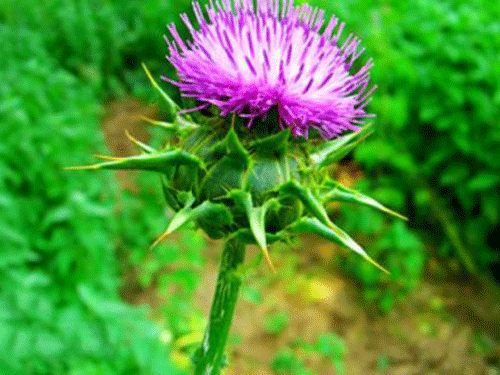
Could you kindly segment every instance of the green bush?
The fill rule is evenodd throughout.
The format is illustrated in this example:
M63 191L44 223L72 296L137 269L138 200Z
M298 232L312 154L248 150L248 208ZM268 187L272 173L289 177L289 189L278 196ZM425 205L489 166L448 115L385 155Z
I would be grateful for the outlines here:
M366 37L377 64L375 80L381 85L373 104L373 111L379 115L379 134L357 150L356 156L377 186L375 192L377 197L407 213L415 227L430 234L433 242L446 253L452 248L469 271L484 270L488 263L498 258L498 246L488 239L500 224L500 126L498 122L500 111L500 10L497 4L486 1L453 0L444 1L412 0L383 6L372 12L372 32ZM402 194L406 199L394 199Z
M190 9L190 0L175 1L155 0L144 2L133 0L114 0L110 1L96 0L50 0L41 2L34 0L4 0L0 6L0 23L24 27L33 30L39 34L43 44L56 60L66 69L89 82L98 94L105 98L112 96L120 96L130 92L140 96L149 96L152 90L140 67L140 63L144 61L156 76L162 74L173 75L173 70L165 60L166 46L163 38L168 23L175 21L184 33L185 29L179 18L179 14Z
M67 166L83 164L89 153L102 151L103 144L98 122L99 106L92 88L79 82L74 75L59 68L55 59L48 52L41 35L23 28L0 25L0 38L2 45L0 80L0 139L0 267L0 372L11 374L159 374L174 373L164 346L159 339L159 327L145 319L144 313L121 302L118 295L119 283L114 241L119 235L113 216L114 188L111 175L69 172L62 169Z
M404 294L419 283L429 251L434 256L457 257L470 274L485 274L499 258L498 245L493 241L500 227L500 124L500 14L499 4L485 0L410 0L406 1L354 0L325 4L323 0L310 1L318 6L327 6L327 10L346 22L346 30L360 35L368 57L374 58L373 80L378 86L369 110L376 115L376 134L368 138L353 154L361 165L365 178L358 186L374 198L409 217L409 222L406 228L397 223L391 224L392 229L382 225L384 219L377 213L361 208L347 206L343 208L345 225L360 234L368 251L392 273L390 277L372 272L369 268L354 259L348 259L346 267L365 284L367 296L378 303L382 310L389 309L398 295ZM390 281L391 287L377 289L380 281Z

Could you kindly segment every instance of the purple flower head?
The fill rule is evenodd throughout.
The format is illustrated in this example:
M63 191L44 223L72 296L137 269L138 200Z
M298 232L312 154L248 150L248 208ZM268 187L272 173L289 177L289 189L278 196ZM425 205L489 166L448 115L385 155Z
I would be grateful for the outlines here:
M273 107L277 107L281 126L291 127L295 137L302 136L307 138L309 126L317 129L324 138L334 138L346 130L357 130L363 119L372 116L364 111L374 87L369 89L369 73L373 64L371 60L355 73L349 72L355 60L363 53L364 49L359 49L360 41L351 34L340 44L339 39L344 26L333 16L321 33L320 30L325 23L323 11L306 5L295 8L291 0L256 0L256 7L253 0L210 0L210 4L205 7L208 19L204 15L200 5L195 1L193 7L199 29L195 29L185 13L180 16L191 33L192 41L182 41L173 23L167 26L175 42L167 41L169 49L168 59L177 70L180 82L165 79L179 87L183 96L196 98L204 105L190 110L195 110L213 105L220 107L222 117L234 113L249 120L248 127L256 117L263 116Z

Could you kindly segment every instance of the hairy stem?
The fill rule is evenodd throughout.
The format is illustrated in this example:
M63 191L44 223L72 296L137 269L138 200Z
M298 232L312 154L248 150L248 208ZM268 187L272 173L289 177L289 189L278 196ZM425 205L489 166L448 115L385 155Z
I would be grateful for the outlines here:
M217 283L214 298L212 304L208 325L202 343L195 353L193 359L196 375L218 375L223 364L223 355L234 312L240 286L242 281L240 276L235 273L239 265L243 263L245 251L245 245L233 238L227 240L223 250Z

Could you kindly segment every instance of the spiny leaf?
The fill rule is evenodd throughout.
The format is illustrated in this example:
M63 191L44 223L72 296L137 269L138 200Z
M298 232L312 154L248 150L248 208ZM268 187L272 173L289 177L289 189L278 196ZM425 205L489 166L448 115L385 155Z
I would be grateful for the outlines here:
M166 239L166 237L181 226L190 219L190 215L193 211L192 206L195 201L194 195L191 195L184 207L177 212L172 219L169 224L165 232L154 241L150 248L151 249L161 242Z
M250 162L249 152L245 149L239 140L238 136L236 132L232 126L228 132L223 142L227 148L227 155L232 158L236 159L241 162L243 170L247 168Z
M191 130L198 129L200 126L198 124L187 119L183 116L177 116L174 121L174 123L179 129L180 130Z
M352 133L345 136L334 139L323 144L312 153L310 157L314 163L318 165L324 162L332 152L336 152L341 147L347 144L351 140L355 138L357 134L356 133Z
M234 189L240 189L244 182L244 176L245 170L243 169L240 161L234 158L229 157L226 155L219 160L216 164L212 166L203 178L199 187L199 195L204 199L218 199L226 196L227 191Z
M106 162L88 166L84 166L70 167L65 169L72 170L86 170L109 169L134 170L147 170L165 173L167 172L169 168L180 165L190 165L205 169L203 162L196 156L182 150L174 150L172 151L168 151L129 157L112 160Z
M332 223L328 226L324 224L315 218L303 218L288 227L294 232L299 233L312 233L320 236L330 241L338 243L352 250L360 255L372 264L389 275L389 272L369 257L367 253L347 234Z
M257 139L249 143L250 148L255 149L257 153L267 156L274 156L278 158L284 154L287 150L287 146L291 130L287 128L275 134L262 138Z
M208 165L213 160L213 164L202 180L200 186L200 195L209 199L217 199L224 195L228 189L240 189L244 183L245 179L245 173L250 163L250 157L248 152L241 144L235 131L231 128L224 139L212 146L210 152L210 157L206 158Z
M205 202L200 206L199 211L194 211L197 215L193 217L201 228L212 238L222 238L227 234L228 228L234 224L234 219L231 210L224 204L219 204L211 202Z
M333 201L337 201L357 203L364 205L369 206L385 213L392 215L398 218L403 220L408 221L408 218L384 206L374 199L364 195L357 191L346 187L334 181L330 181L326 184L334 189L327 193L324 199L325 204Z
M251 195L249 192L241 191L232 191L230 194L235 201L245 209L249 222L251 231L253 234L257 243L261 249L265 257L270 268L273 272L276 272L267 249L267 244L265 224L265 214L270 205L274 204L275 200L268 200L263 206L257 207L253 206Z
M290 181L280 186L280 191L285 194L293 195L302 202L305 208L314 216L324 224L328 225L332 224L329 218L325 209L321 204L314 196L310 190L300 185L294 181Z
M316 166L325 167L340 159L357 146L359 142L360 142L373 133L371 129L371 124L367 124L362 129L357 132L349 134L345 136L334 139L323 144L314 151L310 156L311 160L315 163Z
M167 204L175 211L181 210L181 206L180 206L176 197L176 193L175 189L172 188L167 177L168 176L163 175L161 179L162 190Z
M161 242L173 232L189 221L194 221L206 219L213 219L214 217L220 220L220 224L230 224L232 221L232 216L228 208L222 204L218 204L207 201L198 206L193 208L194 198L191 196L187 201L185 206L175 214L166 230L151 246L151 249Z

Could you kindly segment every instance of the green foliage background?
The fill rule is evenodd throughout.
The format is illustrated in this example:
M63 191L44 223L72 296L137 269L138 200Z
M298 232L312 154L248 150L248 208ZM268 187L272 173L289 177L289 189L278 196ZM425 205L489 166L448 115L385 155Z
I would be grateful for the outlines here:
M122 301L118 293L121 269L117 252L131 253L138 248L144 253L151 241L163 228L165 221L160 195L122 196L118 210L118 190L112 174L83 174L64 172L63 167L85 164L92 153L105 153L100 124L102 99L124 95L129 92L144 96L149 89L143 76L137 72L138 61L148 60L148 53L156 57L154 66L159 67L163 49L162 33L166 21L180 10L168 2L147 2L152 9L135 2L47 1L5 1L0 6L0 40L3 46L0 58L0 136L0 284L0 374L164 374L177 372L169 359L168 347L159 338L171 337L171 333L146 318L145 310L132 307ZM151 182L143 180L141 187L145 190Z
M0 244L0 369L10 374L157 374L174 372L160 334L166 327L174 336L189 333L190 301L198 277L187 266L201 267L204 263L199 254L201 239L190 244L187 236L183 245L146 255L147 245L165 226L161 197L151 180L141 180L142 196L118 193L112 174L64 173L65 166L85 164L91 154L104 152L100 121L103 101L131 94L150 101L153 95L139 64L144 60L155 76L174 74L164 59L166 50L162 38L167 22L177 21L179 12L190 11L189 1L179 1L3 0L0 6ZM370 108L376 115L377 132L354 153L366 176L357 186L363 191L411 218L409 224L385 222L385 218L370 210L345 205L340 219L348 233L357 232L372 256L392 272L389 278L352 256L342 261L349 273L364 283L366 297L385 311L418 284L429 256L456 257L470 274L486 274L497 268L499 246L494 240L500 225L500 8L493 0L355 0L332 2L312 1L347 23L347 30L362 36L367 55L375 58L373 81L379 85ZM166 290L171 283L184 284L184 292L178 292L165 312L168 319L163 329L145 317L146 313L121 301L118 292L124 270L117 255L123 253L129 267L139 267L142 287L158 282ZM187 267L157 281L162 265L182 261ZM282 368L287 361L277 360L273 366ZM175 89L164 85L177 98Z
M71 174L62 171L65 166L83 163L88 152L98 152L104 149L98 121L99 105L91 87L82 84L73 74L61 69L45 48L39 34L22 27L14 29L1 25L0 32L4 52L1 57L0 86L2 101L0 109L2 143L0 149L0 199L1 205L0 228L0 369L9 374L130 374L134 373L155 374L173 373L166 349L159 340L160 328L146 319L144 312L123 303L118 296L119 279L115 243L125 229L118 226L114 217L113 205L117 189L110 174L102 174L98 176Z
M408 281L402 289L407 290L418 281L428 256L457 258L468 274L498 276L499 247L496 241L500 228L500 67L496 62L500 60L500 8L491 2L480 0L466 1L462 0L354 1L336 3L334 12L363 37L368 53L376 61L373 77L378 86L371 108L377 115L377 133L355 151L355 158L361 165L366 178L360 185L375 198L411 218L407 228L396 222L389 227L380 225L381 216L363 209L354 214L350 207L344 207L346 221L366 236L378 238L373 247L393 275L393 282L405 277ZM351 269L365 281L376 279L371 271L364 272L357 262ZM381 292L389 309L395 293ZM429 244L425 251L422 242Z

